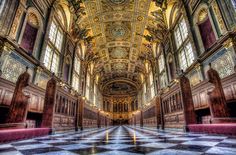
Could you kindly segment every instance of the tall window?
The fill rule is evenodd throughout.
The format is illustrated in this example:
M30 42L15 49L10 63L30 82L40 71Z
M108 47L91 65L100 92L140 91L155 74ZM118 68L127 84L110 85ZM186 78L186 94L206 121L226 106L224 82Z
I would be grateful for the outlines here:
M149 78L150 82L149 80L150 85L151 95L151 99L155 96L154 85L153 76L153 72L151 71L149 75Z
M98 99L99 99L97 90L97 86L94 82L94 91L93 104L98 107L98 103L99 103Z
M74 65L73 78L72 85L75 90L79 91L79 82L80 68L80 60L77 55L76 57L75 55L74 61Z
M184 47L182 48L184 49L180 50L179 54L180 68L184 70L191 65L194 60L194 56L191 43L189 41L188 44Z
M182 19L177 25L174 32L176 45L179 52L178 56L179 58L179 60L180 68L184 70L192 64L194 60L194 56L192 46L189 40L189 36L187 27L186 23L184 19Z
M142 94L143 98L143 105L146 101L146 83L143 83L143 96Z
M167 79L165 69L165 64L163 52L159 57L158 59L159 69L160 84L160 88L162 88L166 86L167 84Z
M50 28L49 35L49 41L47 45L45 53L44 62L45 65L50 71L56 73L54 74L58 74L59 61L59 57L61 50L63 42L63 32L59 25L54 21L53 21Z
M90 76L89 72L87 72L86 85L86 92L85 97L86 95L87 100L90 100Z
M164 58L163 54L161 54L158 61L159 67L159 72L161 73L164 69L165 67L164 62Z

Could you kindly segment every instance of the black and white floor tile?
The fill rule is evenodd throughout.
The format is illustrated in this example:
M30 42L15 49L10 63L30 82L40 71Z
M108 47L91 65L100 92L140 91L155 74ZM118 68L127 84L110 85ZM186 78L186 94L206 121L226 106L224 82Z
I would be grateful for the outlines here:
M46 155L74 155L78 154L83 155L93 154L104 155L138 155L142 154L155 155L169 155L173 154L178 155L196 155L200 154L213 155L219 154L226 155L236 155L236 137L222 136L216 136L204 134L200 134L186 133L174 131L158 131L154 129L128 126L113 127L98 129L86 130L82 132L75 132L52 135L33 139L20 141L4 144L0 144L0 155L29 155L33 154Z

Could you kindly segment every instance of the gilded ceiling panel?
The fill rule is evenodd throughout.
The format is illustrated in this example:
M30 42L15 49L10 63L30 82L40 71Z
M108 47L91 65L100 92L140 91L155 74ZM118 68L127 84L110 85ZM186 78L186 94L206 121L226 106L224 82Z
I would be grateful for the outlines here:
M104 94L107 95L105 94L114 95L120 95L135 94L137 92L137 88L133 85L129 83L123 82L113 82L115 83L111 83L106 86L103 91Z
M112 47L114 48L109 48L110 58L115 59L129 59L129 56L128 58L129 54L129 50L131 50L129 48L119 47Z
M142 48L143 35L145 31L146 25L152 26L156 24L154 18L150 17L149 13L150 5L152 0L88 0L84 2L87 15L78 23L82 28L88 28L92 31L88 32L93 35L91 36L95 36L94 43L93 52L98 54L100 58L99 63L94 66L99 67L98 71L102 71L102 74L100 84L104 85L111 80L115 78L127 78L137 84L139 74L144 67L142 62L138 59L140 55Z

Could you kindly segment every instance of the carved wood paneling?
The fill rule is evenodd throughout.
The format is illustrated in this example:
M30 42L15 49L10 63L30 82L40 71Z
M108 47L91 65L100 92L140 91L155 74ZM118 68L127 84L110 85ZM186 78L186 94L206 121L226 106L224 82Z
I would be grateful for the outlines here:
M212 85L206 80L205 80L192 88L192 91L194 100L194 104L195 110L198 109L200 109L208 107L209 99L208 100L208 95L207 93L211 91L213 89L213 85ZM234 100L236 100L236 75L235 73L227 77L222 79L222 83L225 95L227 102Z
M38 87L33 85L29 85L24 91L24 93L30 96L29 101L29 111L31 112L35 112L42 113L44 101L44 90ZM8 107L11 103L12 98L15 86L15 84L7 80L0 78L0 106L6 106Z
M76 110L78 102L78 98L77 98L74 96L73 96L61 88L58 88L57 90L56 97L55 112L53 122L53 127L57 130L74 130L75 128L76 114Z

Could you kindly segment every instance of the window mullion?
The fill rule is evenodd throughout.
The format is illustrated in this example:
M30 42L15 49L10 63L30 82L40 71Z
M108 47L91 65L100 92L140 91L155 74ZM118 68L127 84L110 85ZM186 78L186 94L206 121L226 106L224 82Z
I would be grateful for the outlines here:
M53 46L56 46L56 42L59 29L59 27L60 26L56 25L56 32L55 39L53 44L55 45Z

